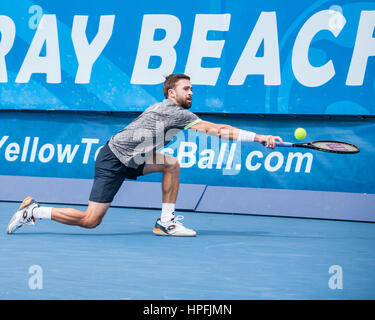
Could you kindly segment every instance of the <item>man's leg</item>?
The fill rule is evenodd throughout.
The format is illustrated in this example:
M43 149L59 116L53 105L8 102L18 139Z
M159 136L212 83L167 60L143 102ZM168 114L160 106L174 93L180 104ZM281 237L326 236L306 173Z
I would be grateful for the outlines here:
M51 219L65 224L81 226L87 228L93 228L99 225L108 208L111 203L101 203L89 201L89 204L86 211L82 211L71 208L56 208L40 206L32 197L27 197L23 202L18 210L12 217L7 227L6 232L9 234L14 233L16 230L24 225L33 225L36 219Z
M58 222L65 224L78 226L86 228L94 228L100 224L104 216L110 205L110 203L102 203L89 201L86 211L82 211L72 208L52 208L51 219Z
M163 203L175 203L177 198L179 187L179 179L180 167L177 159L171 156L162 154L162 153L155 152L153 155L153 163L146 163L143 170L143 175L149 174L155 172L163 172L162 185L162 199Z
M143 172L144 175L155 172L162 172L163 176L162 181L162 202L163 200L161 218L157 220L153 232L158 235L189 236L196 236L196 231L184 227L180 221L183 217L181 216L174 217L175 205L179 188L179 179L180 167L177 159L171 156L155 152L153 155L153 161L147 161L144 167Z
M7 233L13 233L23 225L27 225L34 224L36 219L51 219L58 222L70 225L74 225L89 228L94 228L100 224L114 197L118 190L121 186L125 178L124 168L120 162L110 150L107 144L100 150L95 163L95 176L87 209L83 211L72 208L56 208L41 206L31 197L28 197L24 200L19 209L13 216L10 221L7 228Z
M177 197L179 186L179 171L180 169L178 161L174 157L155 152L157 153L154 153L153 162L144 166L143 173L144 175L155 172L163 172L162 185L163 203L168 204L175 204ZM110 205L110 203L102 203L90 201L86 211L82 211L72 208L52 208L51 219L58 222L71 225L75 225L87 228L93 228L99 225Z
M108 209L113 198L121 186L125 178L120 161L114 156L107 143L101 150L98 155L95 164L95 177L91 191L87 209L83 211L72 208L52 208L52 210L50 218L55 221L66 224L79 226L87 228L94 228L99 225Z
M150 157L146 163L143 170L144 175L155 172L163 172L162 183L162 204L161 221L164 222L168 221L174 218L175 205L178 193L179 187L179 177L180 167L177 159L171 156L155 152L152 157L152 162Z

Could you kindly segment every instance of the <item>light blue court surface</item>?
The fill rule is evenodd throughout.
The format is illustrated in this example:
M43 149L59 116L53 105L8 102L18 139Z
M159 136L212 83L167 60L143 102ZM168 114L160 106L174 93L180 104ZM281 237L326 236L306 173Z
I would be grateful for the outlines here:
M152 234L152 228L160 211L152 210L111 208L98 228L90 230L64 225L51 221L39 221L35 227L22 227L15 235L6 235L5 230L12 213L19 207L18 203L0 202L0 299L192 299L375 299L375 223L346 222L290 218L197 213L184 213L186 225L197 230L198 236L194 238L157 237ZM31 289L35 273L29 273L30 267L37 265L42 272L42 289ZM329 289L340 284L340 275L342 280L342 289Z

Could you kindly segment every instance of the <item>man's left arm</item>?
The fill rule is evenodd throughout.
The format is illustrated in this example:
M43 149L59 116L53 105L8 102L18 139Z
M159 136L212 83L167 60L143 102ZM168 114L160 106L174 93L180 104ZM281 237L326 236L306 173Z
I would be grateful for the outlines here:
M229 125L223 124L218 124L202 120L189 127L189 129L215 136L224 139L240 141L245 142L253 142L266 143L265 147L275 149L276 140L283 141L279 136L265 135L258 134L253 132L240 129Z

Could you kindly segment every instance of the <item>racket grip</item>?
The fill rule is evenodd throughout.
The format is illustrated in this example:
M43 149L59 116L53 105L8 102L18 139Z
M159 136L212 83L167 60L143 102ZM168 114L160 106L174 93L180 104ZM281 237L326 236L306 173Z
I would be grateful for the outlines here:
M276 141L276 147L293 147L293 143L289 142L282 142ZM262 142L262 143L265 147L266 143L266 142Z

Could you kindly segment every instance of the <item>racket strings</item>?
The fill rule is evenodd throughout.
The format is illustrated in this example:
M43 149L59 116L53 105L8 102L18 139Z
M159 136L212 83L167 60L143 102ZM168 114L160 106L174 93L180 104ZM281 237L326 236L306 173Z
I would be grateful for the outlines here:
M359 151L358 147L348 143L332 141L315 141L317 142L312 142L312 145L318 148L335 152L343 152L354 153Z

